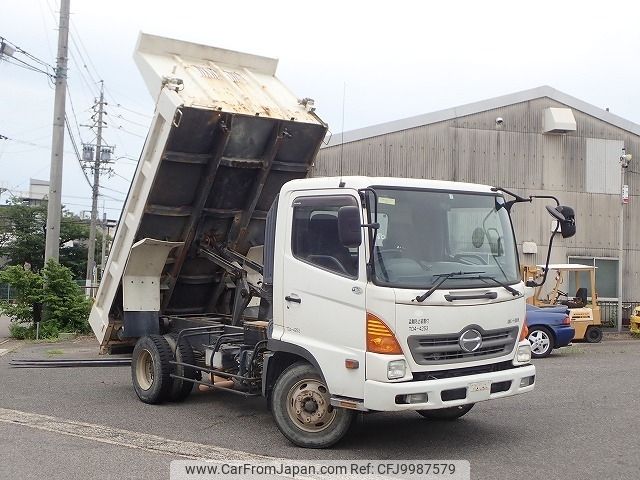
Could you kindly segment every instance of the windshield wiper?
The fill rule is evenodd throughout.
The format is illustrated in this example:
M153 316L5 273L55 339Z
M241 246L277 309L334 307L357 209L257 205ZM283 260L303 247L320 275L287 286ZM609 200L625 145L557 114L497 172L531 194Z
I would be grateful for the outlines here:
M512 287L506 284L494 277L489 275L477 275L479 276L473 278L484 280L491 280L498 284L500 286L504 288L508 291L514 296L517 296L521 294L521 293Z
M461 271L456 272L451 272L443 274L437 274L432 277L439 277L438 281L426 292L424 294L417 296L414 300L419 302L423 301L434 293L443 283L449 279L457 277L465 277L468 275L474 275L478 276L486 272L483 271L467 272Z

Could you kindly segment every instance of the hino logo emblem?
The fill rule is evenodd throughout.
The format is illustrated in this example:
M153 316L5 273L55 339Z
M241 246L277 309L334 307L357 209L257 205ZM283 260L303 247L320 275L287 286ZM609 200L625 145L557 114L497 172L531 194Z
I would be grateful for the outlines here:
M482 344L482 335L478 330L474 329L469 329L462 333L459 339L459 344L462 350L466 352L473 352L479 349Z

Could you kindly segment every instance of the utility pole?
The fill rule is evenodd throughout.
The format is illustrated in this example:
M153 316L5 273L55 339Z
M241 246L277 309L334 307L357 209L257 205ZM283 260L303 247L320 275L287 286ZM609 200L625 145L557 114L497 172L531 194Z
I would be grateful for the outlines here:
M621 169L620 188L620 202L619 225L618 261L618 278L617 293L618 297L617 314L617 330L620 334L622 330L622 307L623 285L623 264L624 242L624 206L629 202L629 196L628 185L625 184L625 174L630 162L632 158L632 154L626 154L624 147L620 160Z
M86 286L89 294L91 293L90 288L92 284L95 265L95 247L98 206L99 187L101 168L102 146L102 136L104 108L104 82L101 80L100 96L97 105L98 109L97 114L97 134L95 156L95 161L93 167L92 204L90 230L88 246L88 254L86 276Z
M55 82L56 80L54 107L52 143L49 190L48 199L45 250L45 263L50 259L58 261L59 257L61 212L62 208L61 201L61 196L63 165L65 114L67 79L68 41L69 28L70 0L61 0L60 9L58 44Z
M106 248L108 232L107 221L107 216L104 210L104 201L103 203L103 209L102 232L102 246L101 251L100 274L100 281L102 281L105 266L106 258Z

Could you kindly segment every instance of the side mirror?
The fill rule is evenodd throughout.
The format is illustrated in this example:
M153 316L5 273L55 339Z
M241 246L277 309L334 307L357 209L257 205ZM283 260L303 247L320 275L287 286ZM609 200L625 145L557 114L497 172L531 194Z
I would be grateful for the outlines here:
M360 209L356 206L342 206L338 211L338 232L340 241L342 245L348 248L354 248L360 246L362 242L362 234L360 214Z
M561 233L563 238L569 238L575 235L576 231L575 218L574 210L570 207L566 206L559 206L555 207L545 206L550 215L559 222Z

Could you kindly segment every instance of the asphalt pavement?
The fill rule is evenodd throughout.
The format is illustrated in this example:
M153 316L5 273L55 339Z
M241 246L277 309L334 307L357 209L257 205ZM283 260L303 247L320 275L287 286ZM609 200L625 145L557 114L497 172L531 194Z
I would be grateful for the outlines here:
M38 414L34 425L0 418L0 478L41 478L54 479L129 478L168 478L168 461L180 458L180 446L157 454L140 447L140 442L189 442L188 448L222 447L246 453L294 459L350 460L371 459L469 459L472 479L554 478L571 479L639 479L640 411L637 407L637 395L640 385L640 340L610 340L597 345L576 345L560 350L547 359L537 360L537 388L530 394L478 404L466 417L452 423L428 421L411 412L398 414L382 413L360 416L349 435L339 444L330 450L307 450L294 447L279 433L262 399L241 399L227 392L195 393L183 403L154 406L141 403L133 391L128 367L67 369L18 369L9 367L10 358L45 357L92 357L97 349L92 339L68 344L29 345L0 358L0 409ZM70 425L43 430L36 425L41 414L78 423L80 431L97 431L96 435L66 431ZM112 441L115 437L125 439L120 443ZM37 457L37 463L24 460Z

